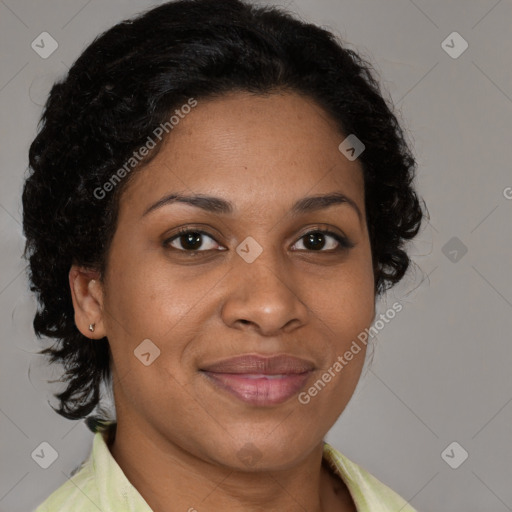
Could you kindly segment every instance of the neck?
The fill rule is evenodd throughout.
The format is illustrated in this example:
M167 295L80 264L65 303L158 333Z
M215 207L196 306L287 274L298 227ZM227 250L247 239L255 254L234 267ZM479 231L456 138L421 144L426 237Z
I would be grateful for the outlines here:
M142 496L154 512L165 512L169 510L169 503L173 504L173 510L196 511L202 512L222 510L227 512L243 510L248 512L266 510L290 510L320 512L332 509L330 504L338 502L336 510L355 510L351 508L340 508L340 499L333 485L337 480L322 463L323 440L296 466L283 470L242 471L223 466L195 456L183 449L179 445L161 437L157 432L149 431L147 426L138 429L136 424L129 422L130 428L125 428L126 422L120 422L109 446L111 453L129 480ZM338 478L338 487L344 486Z

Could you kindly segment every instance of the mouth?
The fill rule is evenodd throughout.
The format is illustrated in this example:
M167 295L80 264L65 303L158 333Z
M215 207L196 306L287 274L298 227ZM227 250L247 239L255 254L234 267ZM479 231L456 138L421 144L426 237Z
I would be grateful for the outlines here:
M278 405L288 400L299 392L305 385L314 369L313 363L292 356L284 355L270 357L248 354L219 362L205 367L200 370L217 390L222 390L242 401L253 405L264 406Z

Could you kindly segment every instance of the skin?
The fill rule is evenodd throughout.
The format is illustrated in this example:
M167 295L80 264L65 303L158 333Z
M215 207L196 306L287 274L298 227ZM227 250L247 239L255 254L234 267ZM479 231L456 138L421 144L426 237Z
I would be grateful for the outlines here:
M296 396L279 405L258 408L217 389L198 371L203 365L241 354L290 354L314 362L316 368L304 389L308 389L350 346L360 332L370 326L375 316L374 274L365 214L363 174L360 162L347 160L337 148L344 137L330 117L311 99L288 91L259 96L238 92L201 102L175 127L155 158L132 178L121 198L117 229L109 252L107 272L102 282L96 272L73 265L69 275L78 329L92 339L108 338L113 358L112 370L118 429L110 451L129 479L153 510L164 512L172 502L173 510L224 511L298 510L311 512L332 510L355 511L354 504L344 483L322 464L323 438L347 405L358 382L364 362L365 346L306 406ZM148 208L169 193L214 195L232 203L233 213L209 212L188 204L173 202L143 215ZM362 217L347 202L293 216L289 211L294 202L305 197L342 192L356 204ZM326 228L348 237L355 246L346 250L327 234L324 247L310 248L304 234ZM182 226L208 231L194 256L183 238L164 244ZM234 250L249 235L264 249L254 262L248 263ZM160 356L146 367L133 352L147 338L159 348ZM237 455L252 448L258 459L252 466ZM95 333L88 331L89 323L95 323Z

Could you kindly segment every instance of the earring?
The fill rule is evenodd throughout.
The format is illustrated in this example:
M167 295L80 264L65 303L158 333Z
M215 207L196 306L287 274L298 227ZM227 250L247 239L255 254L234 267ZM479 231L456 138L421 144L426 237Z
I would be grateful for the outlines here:
M95 328L95 324L90 324L89 327L89 331L94 332Z

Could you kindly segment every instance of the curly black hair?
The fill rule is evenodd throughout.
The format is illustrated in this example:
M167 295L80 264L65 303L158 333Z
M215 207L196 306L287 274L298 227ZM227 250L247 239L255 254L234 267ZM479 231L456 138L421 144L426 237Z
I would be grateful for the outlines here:
M235 91L243 91L261 95L279 91L297 92L315 100L337 124L342 134L355 134L364 144L365 150L358 158L364 173L366 214L374 268L376 296L381 294L402 279L410 263L404 244L418 233L424 214L412 185L417 165L398 121L381 93L371 65L330 31L299 20L281 8L256 6L239 0L181 0L169 2L117 25L96 38L76 60L66 77L52 86L36 135L29 152L29 174L23 187L23 225L26 241L24 256L29 262L29 281L40 305L32 324L38 337L56 338L53 346L39 352L50 355L50 363L61 362L64 367L65 391L55 395L60 401L59 414L71 420L87 417L100 402L100 384L109 382L111 355L107 338L92 343L76 328L68 277L72 263L92 268L105 275L109 246L116 228L119 200L126 185L147 160L156 154L159 145L135 166L132 158L181 105ZM115 175L123 180L107 187ZM125 168L128 160L135 170Z

